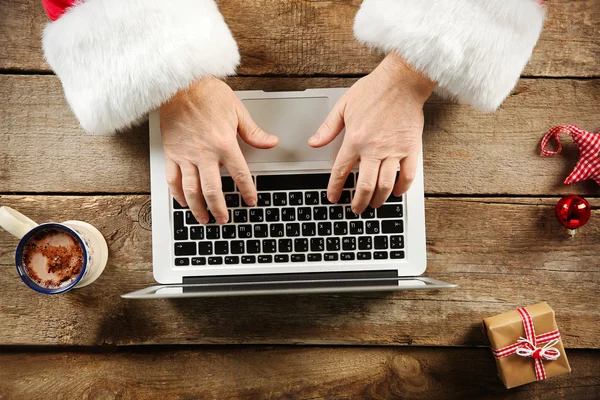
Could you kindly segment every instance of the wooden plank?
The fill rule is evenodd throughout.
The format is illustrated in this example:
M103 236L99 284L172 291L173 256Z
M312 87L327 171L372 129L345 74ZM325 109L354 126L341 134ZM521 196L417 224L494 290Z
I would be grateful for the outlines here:
M537 399L554 397L566 399L596 399L600 389L600 374L597 367L600 357L599 351L569 351L568 355L573 373L534 383L507 391L497 377L493 358L487 349L409 348L370 348L288 347L274 347L141 348L112 351L96 349L68 351L10 350L0 356L0 364L11 367L0 369L0 398L28 399L39 398L91 398L162 399L166 398L259 399L273 398L308 399L350 398L355 399L385 399L400 398L423 399L454 399L498 397L509 399Z
M498 112L489 114L479 113L470 108L433 99L426 105L426 124L424 138L425 186L427 194L497 194L552 195L575 192L591 195L600 195L600 187L591 181L569 187L561 184L577 161L578 151L570 138L564 138L564 154L550 159L539 156L539 143L545 131L555 124L577 124L587 130L600 131L600 80L556 80L524 79ZM91 135L82 132L63 98L60 82L53 76L0 76L0 97L5 98L7 107L0 111L0 142L4 145L0 157L0 193L21 192L68 192L137 193L149 191L148 125L121 134ZM309 87L348 87L356 80L340 78L235 78L228 81L235 89L300 90Z
M316 74L331 75L366 74L376 66L380 59L379 55L356 42L352 33L352 23L361 1L256 0L251 2L240 0L219 0L219 4L225 18L238 42L242 58L242 64L238 70L241 75L309 75ZM528 76L600 77L600 0L556 0L548 3L548 15L544 30L530 63L523 73ZM0 0L0 13L2 20L0 24L0 69L50 71L41 52L41 30L48 21L39 0Z
M598 348L597 323L600 317L598 244L600 240L600 198L590 198L594 215L575 239L568 239L553 215L556 199L472 198L428 198L426 204L429 264L427 275L459 284L459 289L436 291L408 291L389 293L271 296L244 298L138 301L120 299L120 295L154 283L151 271L151 234L149 230L149 198L141 196L0 196L0 204L15 207L39 222L78 218L96 225L108 239L111 257L105 272L93 286L58 296L43 296L30 291L20 282L13 265L15 239L0 231L0 322L0 345L109 345L215 343L298 344L343 344L465 346L486 344L480 326L481 318L545 300L554 308L566 346L572 348Z

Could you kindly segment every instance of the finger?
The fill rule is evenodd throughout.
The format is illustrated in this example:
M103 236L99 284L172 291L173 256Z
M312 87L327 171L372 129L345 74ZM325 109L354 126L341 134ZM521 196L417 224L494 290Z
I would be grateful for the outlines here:
M204 224L208 222L208 214L202 193L199 172L195 165L189 163L182 163L180 166L182 174L182 188L188 205L193 214L200 223Z
M344 114L343 112L345 107L343 101L339 100L336 104L320 127L314 135L309 139L308 144L313 147L321 147L330 143L341 132L344 127Z
M371 201L376 187L381 162L375 159L365 159L360 161L358 181L357 182L355 194L352 203L352 211L356 214L361 214L366 208Z
M343 190L344 184L349 174L358 160L358 154L353 151L350 146L342 144L342 145L336 157L334 165L331 173L327 191L328 195L328 200L333 203L336 203L339 199Z
M223 224L228 222L228 213L222 189L221 176L218 162L214 161L198 167L200 173L200 177L202 192L208 208L214 217L217 223Z
M247 143L256 148L266 149L274 147L278 142L278 137L267 133L264 131L255 123L247 109L240 103L238 109L238 132L241 138Z
M377 184L373 198L371 199L370 206L374 208L377 208L384 204L392 192L395 185L397 171L399 163L398 159L389 158L384 160L381 164Z
M395 185L393 191L394 196L399 196L408 191L414 180L416 175L416 171L418 162L419 152L415 152L409 155L405 158L400 161L400 171L398 180Z
M176 162L171 159L167 157L165 161L166 165L166 178L167 182L170 192L175 199L181 206L185 207L188 205L186 201L184 193L182 187L182 176L181 171L179 166Z
M230 151L222 162L230 174L237 186L246 204L250 206L256 205L257 201L257 194L251 173L240 149L236 144Z

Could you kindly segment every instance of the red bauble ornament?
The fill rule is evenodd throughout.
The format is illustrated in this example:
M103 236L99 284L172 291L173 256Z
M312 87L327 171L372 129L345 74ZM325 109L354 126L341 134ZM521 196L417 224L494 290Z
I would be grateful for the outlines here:
M587 223L591 215L591 208L588 202L582 197L575 195L567 195L560 199L557 204L555 209L556 211L556 215L560 223L570 230L571 235L575 234L571 231L579 228Z

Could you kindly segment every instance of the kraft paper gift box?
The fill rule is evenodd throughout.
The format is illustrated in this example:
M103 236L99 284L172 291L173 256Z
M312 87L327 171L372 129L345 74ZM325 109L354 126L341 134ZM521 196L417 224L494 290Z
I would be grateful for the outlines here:
M508 389L528 383L572 372L569 365L556 323L554 311L545 301L544 302L483 319L483 325L496 360L498 375Z

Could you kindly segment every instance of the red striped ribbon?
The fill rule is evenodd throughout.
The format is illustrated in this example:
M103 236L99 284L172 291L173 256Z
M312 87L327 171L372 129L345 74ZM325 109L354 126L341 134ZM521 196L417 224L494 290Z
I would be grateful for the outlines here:
M544 356L543 352L539 351L538 345L548 343L556 340L560 340L560 332L557 330L538 335L536 335L532 318L528 311L524 308L519 308L517 311L522 319L526 337L526 340L521 340L511 345L498 349L492 349L493 355L497 358L502 358L516 353L519 348L528 348L532 351L527 352L534 360L534 367L537 381L546 379L546 374L542 360L545 359L549 360L556 359L560 354L557 349L552 348L545 351L549 355L553 355L550 357Z

